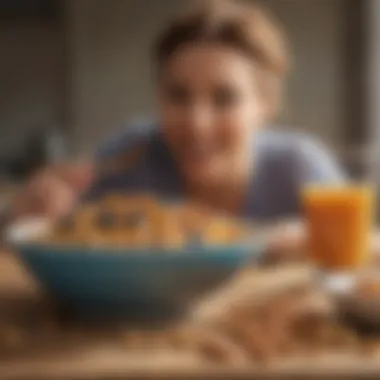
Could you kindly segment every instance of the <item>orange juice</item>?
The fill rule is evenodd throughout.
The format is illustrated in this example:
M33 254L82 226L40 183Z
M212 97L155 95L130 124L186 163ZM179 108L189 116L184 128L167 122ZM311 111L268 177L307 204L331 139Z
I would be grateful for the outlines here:
M368 186L348 186L336 187L310 186L303 191L303 201L308 231L308 239L310 254L317 264L323 267L331 269L342 269L351 270L359 267L365 263L369 255L369 242L374 212L374 191Z

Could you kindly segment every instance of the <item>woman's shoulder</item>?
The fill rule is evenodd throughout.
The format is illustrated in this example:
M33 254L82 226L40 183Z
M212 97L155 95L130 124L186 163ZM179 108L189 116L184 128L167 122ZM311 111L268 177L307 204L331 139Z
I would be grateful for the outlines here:
M283 131L275 129L268 129L259 133L256 140L256 149L259 160L264 166L271 167L279 172L284 171L288 173L292 172L296 177L313 180L326 179L326 180L342 178L342 172L334 157L319 139L305 133L294 131Z
M164 162L162 153L163 149L157 124L153 123L136 123L123 128L105 142L101 144L96 153L96 158L98 170L103 176L107 177L117 175L125 175L125 173L132 175L137 172L140 177L147 171Z
M318 157L329 155L325 146L318 138L306 133L288 130L268 129L259 132L255 140L255 149L257 153L262 159L285 164L296 161L313 160Z
M301 132L289 130L282 130L279 128L268 128L258 132L255 142L256 148L265 152L269 155L282 155L298 153L311 146L321 146L320 141L311 135Z
M110 137L105 141L101 143L96 152L97 158L101 160L116 156L123 153L133 150L137 147L148 147L154 141L158 131L158 125L154 122L140 122L129 124L120 128Z
M159 192L174 188L172 181L168 176L170 169L166 159L165 147L163 146L161 137L157 125L153 123L135 124L122 129L114 136L101 145L97 152L97 173L98 179L89 193L88 198L98 197L105 193L115 191L120 191L120 189L131 191L150 191Z

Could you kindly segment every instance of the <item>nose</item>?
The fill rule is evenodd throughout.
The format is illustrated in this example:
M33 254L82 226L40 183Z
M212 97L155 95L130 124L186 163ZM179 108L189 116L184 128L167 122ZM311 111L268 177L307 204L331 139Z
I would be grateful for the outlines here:
M187 123L189 131L193 137L202 139L206 137L210 134L212 127L214 119L212 111L206 104L196 103L189 107L187 118Z

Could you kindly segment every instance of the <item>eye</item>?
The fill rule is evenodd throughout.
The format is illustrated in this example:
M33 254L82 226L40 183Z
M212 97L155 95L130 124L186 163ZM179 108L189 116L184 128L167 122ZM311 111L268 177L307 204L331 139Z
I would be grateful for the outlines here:
M238 103L240 100L240 94L237 90L227 86L223 86L216 89L213 95L213 102L216 108L222 108L220 109L231 107Z
M189 103L191 99L191 95L190 92L185 86L176 84L168 85L165 91L167 99L171 102L178 105L185 105Z

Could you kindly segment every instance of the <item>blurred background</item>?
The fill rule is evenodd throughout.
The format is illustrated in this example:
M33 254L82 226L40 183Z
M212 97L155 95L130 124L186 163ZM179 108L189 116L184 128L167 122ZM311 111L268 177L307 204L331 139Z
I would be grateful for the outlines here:
M3 178L20 178L28 172L33 163L46 159L41 150L45 149L52 155L65 155L65 151L78 153L91 151L97 142L130 121L154 117L154 83L150 69L150 44L156 33L183 1L171 0L0 0L0 126L2 133L0 141L0 169ZM288 84L288 96L278 124L313 133L328 143L343 163L354 176L372 175L376 177L376 153L380 140L380 38L380 0L262 0L280 21L291 43L293 58L293 71Z

